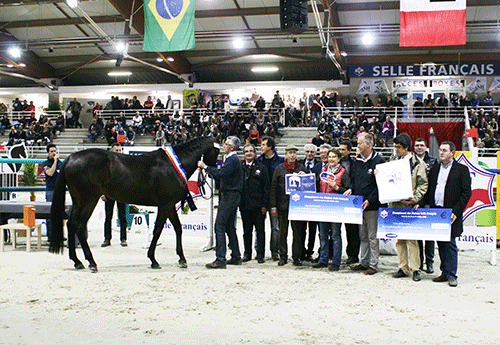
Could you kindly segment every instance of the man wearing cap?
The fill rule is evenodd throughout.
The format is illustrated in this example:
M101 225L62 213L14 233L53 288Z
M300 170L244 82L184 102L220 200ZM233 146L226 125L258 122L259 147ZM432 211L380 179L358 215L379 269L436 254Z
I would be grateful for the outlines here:
M287 254L288 250L287 240L289 219L288 221L289 196L285 191L285 175L290 174L306 174L306 168L297 161L297 147L292 144L286 147L285 161L276 167L271 184L270 200L271 216L278 218L279 228L279 250L280 260L278 264L280 266L287 264L288 258ZM300 221L291 221L291 224L293 233L292 254L294 265L299 266L303 265L300 260L302 255L305 232L306 222Z
M198 161L198 167L204 169L216 180L220 181L220 189L219 204L215 224L216 246L216 260L205 265L208 269L226 268L226 264L237 265L241 265L241 254L239 248L235 225L237 209L241 199L241 193L243 186L243 172L240 161L237 155L237 151L240 145L240 138L231 136L226 139L224 146L225 161L220 170L219 168L207 166L202 160ZM229 240L229 246L231 250L231 259L226 262L226 232Z

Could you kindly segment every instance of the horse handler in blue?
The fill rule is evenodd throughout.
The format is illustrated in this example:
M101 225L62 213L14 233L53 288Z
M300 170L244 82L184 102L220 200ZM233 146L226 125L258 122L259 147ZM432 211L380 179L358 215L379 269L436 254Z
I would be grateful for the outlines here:
M240 146L240 138L233 136L229 136L226 140L223 148L225 156L225 161L220 169L208 166L202 161L198 161L198 167L205 170L217 181L220 182L219 197L219 204L215 224L216 246L216 260L206 265L207 269L225 269L227 264L232 265L241 265L241 254L239 248L236 232L236 221L237 209L240 202L243 185L243 172L240 161L237 155L237 151ZM231 251L231 259L226 262L226 233L227 233L229 244Z

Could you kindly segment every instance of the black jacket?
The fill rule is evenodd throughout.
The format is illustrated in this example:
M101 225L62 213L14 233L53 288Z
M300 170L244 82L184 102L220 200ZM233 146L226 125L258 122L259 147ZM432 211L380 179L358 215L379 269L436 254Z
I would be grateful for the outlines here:
M455 160L453 160L445 187L444 200L444 208L451 208L453 213L458 217L452 225L451 237L457 237L461 235L463 231L463 213L468 203L471 196L471 180L468 168L464 165L459 163ZM419 203L421 206L425 205L427 200L431 208L435 208L435 194L438 176L441 164L436 164L431 169L428 176L429 187L426 195L423 200Z
M289 207L289 196L285 192L285 175L289 173L284 162L276 167L271 183L270 202L269 208L276 208L280 211L287 211ZM295 170L296 173L302 172L307 172L305 168L300 162Z
M379 203L378 189L375 178L374 171L377 165L385 162L381 155L374 151L372 151L372 155L368 161L364 162L361 158L357 158L352 164L350 173L352 194L363 196L363 201L367 200L369 201L369 205L366 210L378 210L379 207L384 207Z
M243 176L243 186L240 204L240 209L259 209L263 207L267 209L269 208L269 203L270 181L267 169L263 164L254 160L249 167L245 161L242 162Z
M233 154L228 157L220 169L214 167L208 166L206 170L215 180L220 181L220 192L237 191L241 192L243 185L243 172L241 167L241 163L237 155Z

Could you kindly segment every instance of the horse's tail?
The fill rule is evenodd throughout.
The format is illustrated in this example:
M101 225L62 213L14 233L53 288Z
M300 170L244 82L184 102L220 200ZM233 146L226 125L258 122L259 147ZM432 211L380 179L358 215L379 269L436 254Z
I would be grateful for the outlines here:
M63 231L63 222L65 211L66 178L65 177L65 167L69 159L66 159L63 163L58 177L56 181L51 208L51 213L50 217L51 223L51 237L50 241L49 252L54 253L60 253L62 254L64 246L63 245L64 236Z

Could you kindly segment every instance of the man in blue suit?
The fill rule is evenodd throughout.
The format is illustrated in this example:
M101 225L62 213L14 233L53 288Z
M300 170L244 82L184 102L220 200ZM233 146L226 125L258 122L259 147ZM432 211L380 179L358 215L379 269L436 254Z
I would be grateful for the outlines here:
M430 171L428 177L429 185L427 196L431 208L451 208L452 212L451 223L452 225L450 241L438 241L438 247L441 264L440 268L442 272L440 276L432 279L435 282L448 282L449 286L454 287L458 286L457 279L458 251L455 239L463 233L463 212L471 196L471 180L469 171L467 167L459 163L454 159L455 149L454 143L446 141L440 145L439 156L441 163L433 166ZM425 201L421 201L420 206L425 205Z
M198 161L198 167L204 169L216 180L220 181L219 198L219 204L215 224L216 246L216 260L206 265L208 269L226 268L226 264L241 265L241 254L239 248L235 225L237 209L241 199L241 193L243 186L243 172L240 161L237 155L237 151L240 145L240 138L233 136L226 139L223 149L225 155L225 159L224 163L220 169L208 166L202 161ZM229 240L229 246L231 250L231 259L226 262L226 232Z

